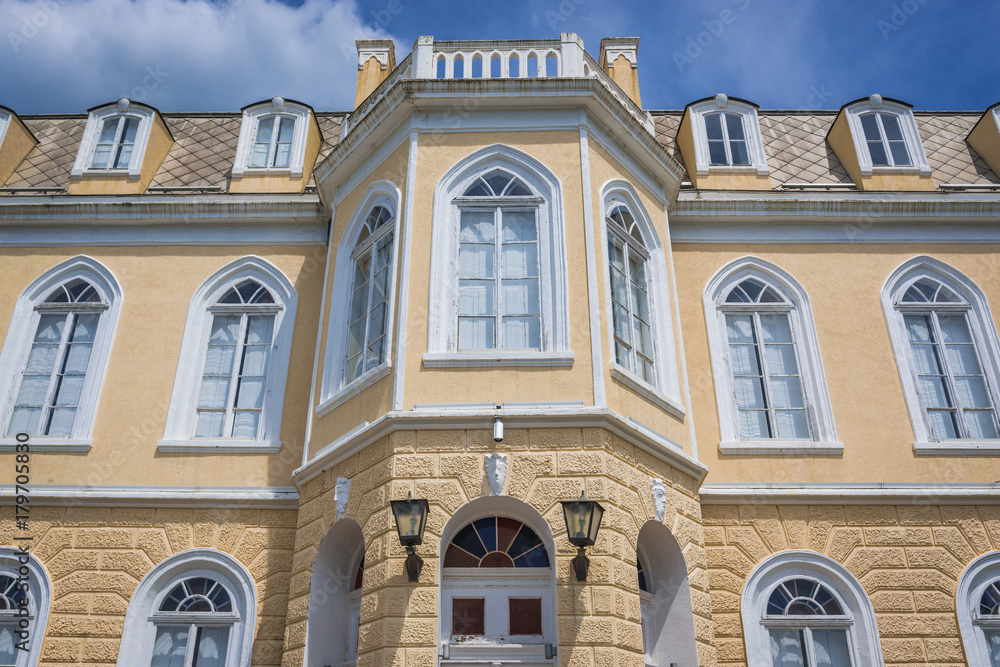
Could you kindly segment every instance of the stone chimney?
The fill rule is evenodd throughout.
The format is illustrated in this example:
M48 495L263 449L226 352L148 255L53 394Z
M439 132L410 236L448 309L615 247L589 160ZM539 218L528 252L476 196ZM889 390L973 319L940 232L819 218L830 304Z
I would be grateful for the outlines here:
M357 40L356 44L358 55L358 76L355 105L355 109L387 78L389 74L396 66L393 40Z
M618 38L603 38L601 42L599 64L636 104L641 107L637 68L637 54L639 41L639 37L622 37Z

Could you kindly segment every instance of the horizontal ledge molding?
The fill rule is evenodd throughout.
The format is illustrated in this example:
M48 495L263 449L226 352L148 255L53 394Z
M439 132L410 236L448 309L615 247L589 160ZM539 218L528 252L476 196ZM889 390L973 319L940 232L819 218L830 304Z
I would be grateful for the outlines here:
M424 366L430 368L492 367L530 367L534 366L551 367L572 367L574 360L574 355L573 351L563 352L513 352L497 351L486 353L425 353L422 358Z
M29 494L32 504L114 507L265 507L297 509L299 498L296 487L263 486L259 487L135 486L43 485L31 484ZM14 485L0 485L0 504L14 504Z
M47 453L51 452L66 453L86 453L90 451L93 443L92 439L57 438L40 436L33 436L25 443L20 443L14 438L0 438L0 452L16 452L18 445L27 444L28 448L27 453Z
M821 456L842 455L844 451L844 444L840 442L805 442L793 440L775 440L771 442L758 441L736 442L719 442L719 453L730 455L777 455L800 456Z
M378 367L369 371L339 391L316 407L316 417L322 417L390 374L391 370L389 363L384 363Z
M612 364L610 370L611 377L621 383L644 398L652 402L665 411L680 420L685 418L686 411L680 404L619 366Z
M193 440L160 440L157 444L157 451L171 453L229 454L271 454L280 451L282 445L281 441L264 441L213 439Z
M956 440L933 442L914 442L913 447L915 454L921 456L955 457L976 456L1000 456L1000 440L993 439L989 440L973 440Z
M819 483L784 483L740 484L708 483L701 486L700 495L702 504L744 504L748 503L791 504L911 504L915 503L934 504L948 503L957 504L1000 503L1000 483L976 484L861 483L853 484Z

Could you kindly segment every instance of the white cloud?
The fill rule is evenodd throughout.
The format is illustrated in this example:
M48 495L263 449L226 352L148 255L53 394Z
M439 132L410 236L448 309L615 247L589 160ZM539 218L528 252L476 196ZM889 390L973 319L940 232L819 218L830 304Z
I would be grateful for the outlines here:
M398 14L382 13L363 19L354 0L307 0L297 8L269 0L235 0L221 5L199 0L0 0L0 102L20 113L75 112L125 96L167 111L230 111L275 94L304 102L318 109L352 109L357 75L355 39L381 37L405 20L409 6L397 4Z

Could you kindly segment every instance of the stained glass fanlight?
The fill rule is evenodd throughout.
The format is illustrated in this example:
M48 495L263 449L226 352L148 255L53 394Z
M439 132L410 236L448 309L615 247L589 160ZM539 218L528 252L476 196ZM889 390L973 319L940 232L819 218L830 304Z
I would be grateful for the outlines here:
M506 517L489 516L479 519L462 528L451 541L445 555L444 567L499 568L526 568L549 567L550 561L542 541L532 529L517 520Z

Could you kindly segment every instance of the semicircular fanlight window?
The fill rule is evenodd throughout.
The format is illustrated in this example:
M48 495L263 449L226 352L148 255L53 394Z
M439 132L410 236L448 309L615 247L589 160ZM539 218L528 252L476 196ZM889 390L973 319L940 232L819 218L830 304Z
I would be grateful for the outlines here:
M902 298L904 303L965 303L965 301L946 286L935 280L928 278L920 278L907 289Z
M732 288L725 300L728 303L785 303L786 299L776 290L772 287L754 278L747 278Z
M100 295L91 283L82 279L75 279L58 286L51 292L45 300L45 303L100 303L102 300Z
M996 580L987 586L982 595L980 601L980 607L979 612L981 616L995 616L1000 615L1000 580Z
M223 585L213 579L202 577L193 577L182 581L175 586L162 602L159 611L164 612L214 613L232 613L233 609L230 594Z
M790 579L783 582L776 587L769 598L767 608L767 616L794 616L843 615L844 613L840 605L829 589L816 581L804 579Z
M503 171L495 170L483 176L477 177L464 192L462 196L471 197L525 196L533 196L532 191L518 178Z
M255 280L251 279L247 279L229 288L226 292L219 300L219 304L271 304L275 303L272 293L265 287Z
M0 578L0 612L5 611L15 611L25 604L26 593L22 590L14 578L3 574Z
M522 523L512 518L491 516L479 519L467 525L457 533L450 543L445 555L444 567L519 568L549 567L550 563L546 550L541 540L534 531Z

